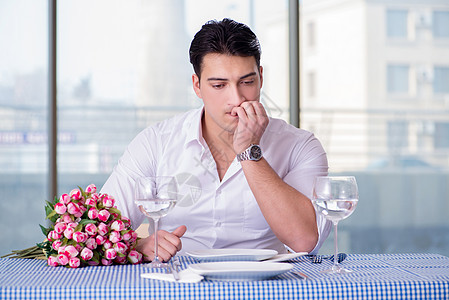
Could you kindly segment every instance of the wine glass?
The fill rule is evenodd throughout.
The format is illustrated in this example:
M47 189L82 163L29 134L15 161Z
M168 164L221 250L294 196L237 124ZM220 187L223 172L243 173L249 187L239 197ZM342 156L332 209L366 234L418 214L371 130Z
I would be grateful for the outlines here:
M353 176L324 176L320 177L316 177L314 183L312 199L312 202L317 211L334 224L334 239L335 249L334 262L332 268L322 272L325 273L339 273L341 274L353 272L352 271L344 268L339 264L337 259L338 253L337 230L338 222L350 216L356 208L358 201L358 189L355 177Z
M146 265L149 267L156 268L168 268L169 265L159 260L158 253L158 240L157 236L159 220L170 212L176 204L178 197L178 186L175 177L171 176L156 176L154 177L141 177L136 180L135 187L135 202L141 212L146 216L154 221L154 234L155 248L154 252L155 256L152 262Z

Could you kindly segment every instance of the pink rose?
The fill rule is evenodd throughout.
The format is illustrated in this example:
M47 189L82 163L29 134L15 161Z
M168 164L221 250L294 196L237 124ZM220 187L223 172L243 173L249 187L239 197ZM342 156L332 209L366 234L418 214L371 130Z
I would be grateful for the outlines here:
M110 265L114 262L113 261L103 258L102 257L101 262L102 264L106 266Z
M63 233L67 227L68 226L64 223L59 222L55 224L54 229L58 234L63 234Z
M121 220L126 223L129 224L130 223L130 219L125 216L121 216Z
M64 232L64 236L68 239L72 239L74 231L74 229L70 227L69 227L67 228L66 228Z
M123 234L122 239L125 241L129 241L132 237L132 236L131 232L126 232L128 233Z
M103 245L107 239L106 237L101 235L97 235L95 239L98 246L99 245Z
M134 231L130 232L132 234L132 238L128 241L132 243L136 241L137 241L138 236L136 232Z
M70 222L67 224L67 228L68 227L75 229L78 225L79 224L74 222Z
M75 200L77 200L81 199L81 191L78 189L73 189L70 193L70 197Z
M121 256L117 256L114 260L115 263L120 264L125 264L127 260L126 256L120 257Z
M86 233L89 235L95 235L97 232L97 228L94 224L90 223L88 224L86 224L85 229L84 227Z
M67 208L65 204L59 202L55 204L54 209L55 210L57 214L62 215L67 211Z
M65 251L66 246L63 246L61 245L58 250L58 254L64 253Z
M69 261L69 257L64 253L62 253L57 256L59 264L62 265L67 265Z
M72 239L78 243L82 243L86 241L88 237L88 235L86 233L82 232L74 232L72 238Z
M86 199L84 204L90 206L94 206L96 205L96 201L91 197L90 197Z
M131 250L128 255L128 261L129 261L133 264L137 264L141 262L143 257L143 255L139 252L135 250Z
M69 257L76 257L79 253L75 247L71 245L69 245L65 247L64 254L65 254Z
M71 202L67 205L67 210L69 214L75 215L75 216L81 212L79 205L75 203Z
M69 260L69 266L72 268L77 268L79 267L81 262L79 258L75 257L71 257Z
M118 243L114 244L114 250L118 253L125 254L128 248L128 246L125 246L127 245L121 242L116 242Z
M117 243L117 242L121 241L121 237L120 232L116 231L112 231L109 236L109 240L113 243Z
M117 256L117 252L112 248L105 250L104 255L106 259L111 260L115 259Z
M63 216L63 220L65 223L69 223L73 221L71 216L68 214L67 214Z
M124 225L123 221L119 220L117 220L113 222L111 226L111 229L117 231L121 231L125 229L125 225Z
M99 211L98 220L99 218L102 222L106 222L109 219L110 215L110 214L106 209L102 209L104 210Z
M49 232L47 237L49 241L54 241L59 240L62 236L62 235L53 230Z
M104 223L100 223L97 227L98 233L103 236L106 235L109 231L109 230L108 226Z
M60 196L59 203L61 203L67 205L71 200L70 196L67 194L63 194Z
M60 246L62 245L62 241L61 240L57 240L52 243L52 248L55 250L59 250Z
M53 267L57 267L59 265L58 258L54 256L49 256L47 260L48 265Z
M77 251L80 252L83 248L84 247L79 244L75 244L75 246L74 246Z
M97 189L95 185L93 184L91 184L87 186L85 190L86 193L90 194L95 193Z
M83 213L87 211L87 207L83 205L79 205L79 207L81 214L85 214Z
M97 238L91 237L86 240L86 247L93 250L97 248L97 244L96 239Z
M91 259L92 259L93 255L93 251L87 247L82 250L80 255L83 260L87 261Z
M113 247L113 244L110 242L112 241L106 240L103 245L104 250L105 249L109 249Z
M115 199L111 196L107 195L104 195L102 202L103 200L103 206L107 208L109 208L113 207L115 203Z
M93 220L97 218L99 214L98 210L94 207L93 207L89 209L88 214L88 218Z

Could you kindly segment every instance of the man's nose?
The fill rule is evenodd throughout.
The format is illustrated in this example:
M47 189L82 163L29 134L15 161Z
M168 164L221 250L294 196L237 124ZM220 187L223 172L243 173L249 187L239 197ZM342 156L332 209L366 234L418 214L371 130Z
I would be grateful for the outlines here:
M229 101L232 105L237 106L238 106L244 102L246 101L246 99L243 94L239 89L237 86L235 86L231 88L231 89L229 97Z

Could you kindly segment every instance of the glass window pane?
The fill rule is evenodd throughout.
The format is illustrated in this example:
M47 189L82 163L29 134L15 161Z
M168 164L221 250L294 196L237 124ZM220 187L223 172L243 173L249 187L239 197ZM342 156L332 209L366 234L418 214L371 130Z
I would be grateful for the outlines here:
M407 93L409 90L409 67L402 65L387 65L387 89L389 93Z
M433 24L432 22L433 28L433 33L434 37L439 38L449 38L449 11L434 11L433 14Z
M156 122L201 105L201 101L194 93L191 81L193 71L188 55L191 39L207 20L229 17L247 24L256 32L262 45L261 63L264 68L264 86L262 98L270 115L288 120L288 95L287 20L287 5L265 1L263 5L255 6L252 1L229 1L213 2L206 0L181 0L169 1L161 0L143 1L139 0L121 1L98 0L94 2L86 0L69 0L58 3L58 95L59 131L66 138L58 144L59 188L61 192L69 191L79 185L84 186L93 183L101 187L129 143L142 129Z
M322 142L327 153L330 167L330 173L334 175L355 175L359 184L360 200L355 212L348 218L339 223L339 250L364 253L434 252L449 255L449 222L447 218L447 209L449 201L449 153L448 144L449 104L447 100L449 44L432 39L432 23L439 28L442 23L427 13L434 11L449 11L449 4L438 1L421 2L419 6L415 3L402 1L394 4L390 1L373 1L351 2L343 7L336 1L302 0L301 5L301 27L305 29L310 22L314 22L316 34L319 39L313 52L307 50L307 37L303 33L300 45L305 45L301 50L301 127L312 130ZM407 11L417 17L427 17L420 25L414 23L417 33L413 43L400 43L392 37L407 37ZM332 254L334 238L330 237L320 252ZM311 96L307 89L315 81L315 96ZM313 71L315 78L308 76Z
M405 10L387 10L387 17L386 21L387 27L387 36L390 37L395 37L406 38L407 36L407 20L408 12Z
M436 66L438 67L434 67L434 78L433 85L434 93L439 94L449 94L449 67L440 67Z
M21 0L17 1L0 1L0 42L2 54L0 56L0 226L0 256L17 249L23 249L33 246L44 239L38 224L45 224L45 216L44 207L47 194L47 99L47 68L48 14L47 1Z

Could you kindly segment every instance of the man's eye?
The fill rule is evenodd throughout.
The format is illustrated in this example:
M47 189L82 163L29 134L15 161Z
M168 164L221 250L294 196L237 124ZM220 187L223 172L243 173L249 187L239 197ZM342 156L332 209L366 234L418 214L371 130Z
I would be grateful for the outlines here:
M218 89L225 87L224 86L224 84L213 84L212 87Z
M254 80L246 80L241 82L243 83L241 84L246 85L250 85L254 83Z

